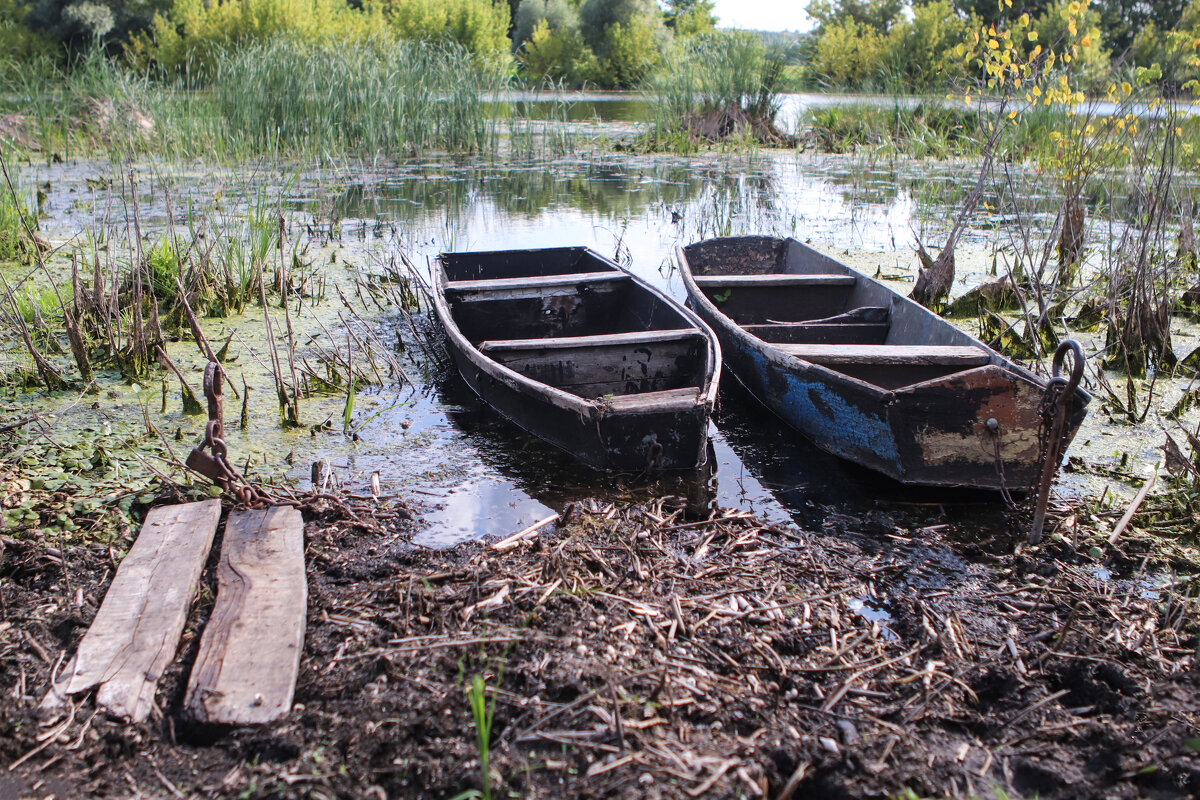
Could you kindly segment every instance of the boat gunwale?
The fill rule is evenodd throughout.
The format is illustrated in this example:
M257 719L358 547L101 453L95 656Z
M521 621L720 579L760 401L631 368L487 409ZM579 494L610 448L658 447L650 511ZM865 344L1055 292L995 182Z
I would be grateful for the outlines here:
M445 286L448 282L442 260L444 256L482 256L492 254L516 252L535 254L541 252L565 250L580 250L621 275L630 278L638 288L659 298L689 323L707 343L707 364L703 370L701 385L696 387L696 401L692 406L711 410L715 405L722 362L721 350L714 331L698 314L665 292L656 288L635 274L588 247L568 246L569 247L480 251L461 251L439 254L435 260L437 267L431 270L434 283L432 298L436 311L444 329L459 349L479 370L521 392L547 398L554 405L576 413L583 419L612 415L621 416L643 413L647 409L653 410L653 403L638 404L632 401L618 409L610 408L602 398L587 398L529 377L495 360L482 351L462 333L446 298ZM652 392L637 392L630 395L650 394Z

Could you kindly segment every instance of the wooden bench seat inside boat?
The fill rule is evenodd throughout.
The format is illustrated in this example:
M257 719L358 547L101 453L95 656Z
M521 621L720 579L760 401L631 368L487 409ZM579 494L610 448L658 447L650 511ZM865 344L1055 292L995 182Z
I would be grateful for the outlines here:
M777 348L787 354L818 364L830 366L854 365L889 366L917 365L967 368L985 365L991 361L989 354L983 349L973 346L901 345L791 344L778 344Z
M699 390L695 385L673 389L607 396L602 399L603 404L613 411L624 411L638 409L652 412L691 408L697 401Z
M481 351L488 354L534 350L561 349L572 349L586 347L631 346L681 341L701 337L700 331L693 328L663 330L639 331L581 336L568 336L484 341L478 346Z
M575 273L557 275L473 280L451 281L446 283L447 294L487 293L567 287L628 282L629 278L626 274L615 271Z
M737 287L809 286L854 286L857 279L852 275L836 274L786 274L772 273L766 274L715 275L693 275L696 285L708 290Z
M766 342L780 344L828 344L883 345L890 330L889 307L860 307L834 316L802 321L788 321L768 320L764 323L743 325L744 330Z
M693 328L583 335L482 341L479 350L489 358L536 381L588 398L629 395L684 389L695 392L702 381L704 368L707 363L708 344L704 334Z

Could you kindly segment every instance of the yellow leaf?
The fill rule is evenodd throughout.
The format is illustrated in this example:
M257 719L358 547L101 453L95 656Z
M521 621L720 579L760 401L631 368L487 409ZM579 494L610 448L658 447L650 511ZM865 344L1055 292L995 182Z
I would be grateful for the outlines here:
M1075 20L1070 20L1068 24L1068 30L1071 36L1075 36L1077 33L1077 28Z
M1080 40L1080 45L1084 47L1089 47L1092 43L1092 38L1090 35L1086 35Z
M1038 37L1037 31L1032 31L1032 30L1027 33L1027 39L1032 42L1033 41L1037 41Z
M1080 3L1076 2L1071 2L1068 6L1068 13L1073 16L1077 16L1081 13L1081 8Z
M1016 110L1012 110L1014 111L1009 112L1008 117L1009 121L1015 119L1018 113Z
M1128 96L1132 93L1132 87L1130 83L1126 81L1127 82L1122 82L1121 88L1123 93Z
M1028 14L1024 13L1021 17L1019 21L1020 25L1026 26L1030 23L1030 18Z

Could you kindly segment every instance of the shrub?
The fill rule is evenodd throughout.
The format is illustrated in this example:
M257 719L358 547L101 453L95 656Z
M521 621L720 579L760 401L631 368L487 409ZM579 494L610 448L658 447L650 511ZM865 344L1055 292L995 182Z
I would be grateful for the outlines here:
M899 22L889 31L886 39L887 59L893 78L901 80L905 89L919 92L958 80L966 75L964 60L953 57L953 51L956 46L966 41L970 30L979 28L979 23L957 17L949 0L932 0L912 8L912 19Z
M379 10L358 11L350 8L344 0L227 0L221 3L209 3L204 0L173 0L169 13L155 16L150 32L136 38L129 48L131 59L136 63L152 62L166 73L186 73L203 80L221 51L283 36L312 44L387 38L387 26Z
M884 39L873 27L850 19L843 19L824 27L815 45L810 70L828 85L840 87L859 87L880 77L883 65Z
M508 34L510 11L507 2L488 0L377 0L377 5L393 30L401 39L428 41L453 41L475 54L492 56L509 53L510 45Z
M598 59L598 81L606 86L616 88L631 88L640 84L651 71L662 63L663 59L660 43L656 35L662 26L656 26L644 17L633 17L624 25L616 23L607 26L602 54Z
M556 83L561 81L576 85L595 80L597 75L596 59L576 29L569 27L553 30L546 21L541 21L534 29L530 37L519 51L518 60L527 77L536 84L549 80Z

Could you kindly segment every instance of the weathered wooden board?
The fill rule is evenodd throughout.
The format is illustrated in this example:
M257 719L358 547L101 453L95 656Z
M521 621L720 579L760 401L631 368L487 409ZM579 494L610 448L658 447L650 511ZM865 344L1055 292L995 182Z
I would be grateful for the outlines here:
M674 409L683 411L694 407L698 401L699 388L693 386L675 389L622 395L614 395L603 399L603 403L609 411L617 411L625 413L649 412L659 412Z
M577 273L559 275L453 281L446 282L447 293L472 292L500 292L519 289L576 286L603 283L621 282L627 280L627 276L617 271Z
M858 345L828 344L775 344L778 349L788 354L816 363L834 365L844 364L897 365L928 365L966 367L979 366L989 363L991 355L980 347L933 345Z
M152 508L133 546L122 561L100 608L73 661L57 681L47 704L98 686L97 703L117 715L138 723L146 718L152 709L157 683L174 655L222 511L219 499Z
M696 328L654 330L579 336L565 336L529 339L531 338L484 341L479 345L479 349L486 353L505 351L558 349L644 344L702 338L702 333Z
M694 275L695 283L705 289L755 286L853 286L857 282L854 276L842 274L726 274L722 275Z
M291 706L305 630L307 596L303 546L303 525L300 512L290 506L233 513L227 521L217 575L218 587L214 610L203 634L197 659L193 668L185 700L188 711L198 721L223 724L248 724L269 722L286 716Z

